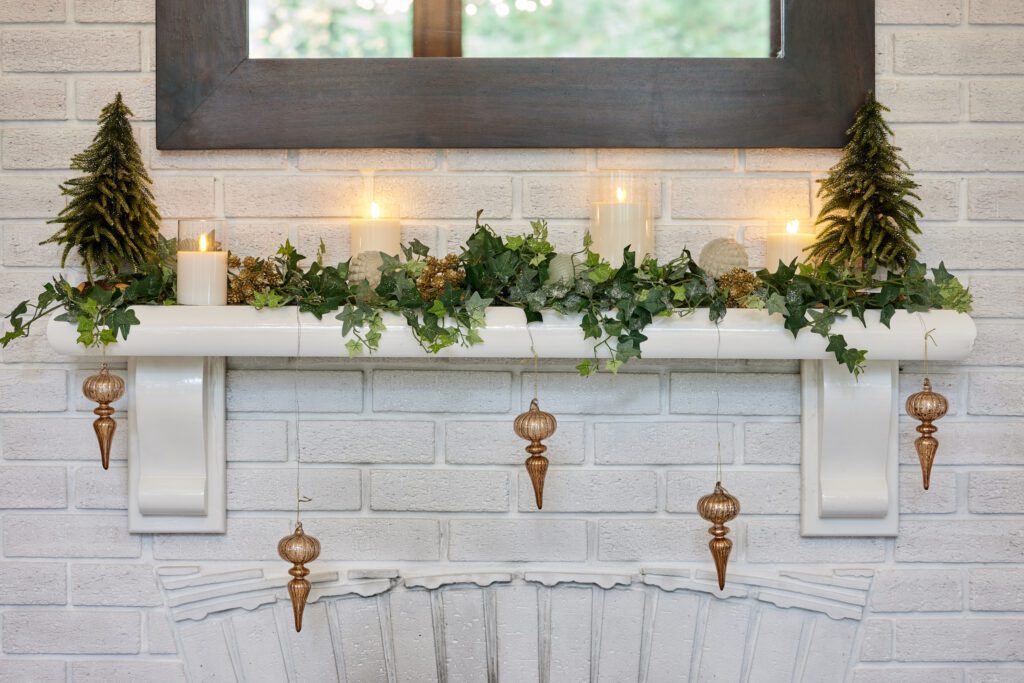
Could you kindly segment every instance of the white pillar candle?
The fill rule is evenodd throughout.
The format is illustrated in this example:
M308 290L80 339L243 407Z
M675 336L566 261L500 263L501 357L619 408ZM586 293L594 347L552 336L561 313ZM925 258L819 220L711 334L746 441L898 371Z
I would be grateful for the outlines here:
M352 221L350 232L350 252L353 256L367 251L376 252L382 252L388 255L397 256L401 254L401 221L396 218L381 218L379 206L375 202L371 206L370 219L357 219Z
M177 303L183 305L223 306L227 304L227 291L228 253L223 242L218 240L218 235L223 235L226 231L224 221L181 221L179 225L179 236L177 258Z
M649 218L648 203L641 198L632 198L621 188L616 188L615 201L596 201L592 206L591 227L592 251L599 254L614 267L619 268L623 262L623 250L628 246L637 254L637 263L646 255L651 254L654 249L653 233Z
M788 266L795 258L799 262L807 261L807 253L803 250L815 242L815 234L800 231L800 224L798 220L788 221L785 232L768 233L767 244L766 264L767 269L774 272L778 267L780 261Z

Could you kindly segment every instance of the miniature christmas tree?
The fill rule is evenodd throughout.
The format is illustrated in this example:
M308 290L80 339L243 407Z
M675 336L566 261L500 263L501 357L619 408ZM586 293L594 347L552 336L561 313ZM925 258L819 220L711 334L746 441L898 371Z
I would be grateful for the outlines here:
M119 92L115 99L103 109L99 121L100 127L91 146L71 159L71 168L87 174L70 180L61 186L62 193L71 199L58 217L50 222L63 224L61 229L42 244L57 243L64 245L61 264L63 268L70 250L76 249L83 261L89 282L95 277L109 277L156 259L159 235L159 216L150 187L151 182L144 165L139 147L134 137L129 118L132 114Z
M920 199L913 191L919 186L913 180L909 168L890 139L893 133L882 115L889 110L869 93L866 102L857 113L854 124L847 132L850 137L840 160L820 182L819 197L826 198L816 224L823 226L815 243L809 248L811 259L862 269L870 262L901 272L916 256L918 248L911 235L921 233L915 219L923 214L909 198Z

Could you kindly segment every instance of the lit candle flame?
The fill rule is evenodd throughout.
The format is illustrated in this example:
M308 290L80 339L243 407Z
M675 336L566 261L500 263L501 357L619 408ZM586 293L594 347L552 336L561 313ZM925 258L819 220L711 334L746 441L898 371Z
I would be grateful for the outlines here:
M621 187L616 187L616 198L618 203L624 203L626 199L626 191Z
M787 223L786 228L787 233L791 234L795 234L799 233L800 229L800 220L792 220Z
M372 219L376 220L380 218L380 210L379 206L376 202L372 202L370 209L370 215Z
M200 234L198 243L200 252L206 252L208 248L207 236L204 232L204 234Z

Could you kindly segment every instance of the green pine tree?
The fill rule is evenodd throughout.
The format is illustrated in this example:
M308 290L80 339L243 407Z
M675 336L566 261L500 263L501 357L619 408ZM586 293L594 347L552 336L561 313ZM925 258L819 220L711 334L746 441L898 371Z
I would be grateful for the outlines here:
M817 225L823 226L815 243L809 248L811 259L863 269L869 261L896 271L902 271L916 256L918 247L911 236L921 232L916 219L923 215L910 198L920 199L914 191L919 185L913 181L908 165L890 139L893 133L882 114L890 110L876 100L873 93L869 93L865 103L857 113L854 124L847 132L850 137L840 160L820 183L818 196L826 199L817 220Z
M71 199L57 218L49 222L62 224L61 228L42 244L57 243L64 245L61 264L63 268L71 249L77 249L85 266L88 280L112 276L156 259L159 239L159 216L150 187L152 181L145 168L139 147L134 137L129 118L132 114L119 92L115 99L103 109L99 121L100 127L91 146L71 159L71 168L86 173L61 185L62 193Z

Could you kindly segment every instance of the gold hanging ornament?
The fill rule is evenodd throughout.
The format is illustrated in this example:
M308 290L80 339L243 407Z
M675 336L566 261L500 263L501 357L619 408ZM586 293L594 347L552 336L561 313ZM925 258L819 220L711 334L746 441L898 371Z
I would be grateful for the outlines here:
M732 546L732 541L726 537L730 530L726 523L734 519L740 513L740 504L738 499L726 491L719 480L716 484L713 493L700 498L697 508L698 512L703 519L712 523L709 532L713 537L709 543L709 547L714 561L717 573L719 588L724 590L727 564Z
M529 410L521 414L515 419L514 426L515 433L520 437L531 442L525 449L530 455L525 464L534 489L537 508L542 510L543 502L543 490L545 477L549 463L548 458L542 455L548 448L540 442L554 435L557 427L557 421L553 415L539 409L538 401L535 397L531 402Z
M93 425L100 447L102 466L105 470L109 468L110 453L113 437L116 430L116 421L111 417L116 411L109 405L124 396L125 384L122 378L109 372L107 363L103 362L98 373L90 376L85 379L82 386L82 390L85 397L99 404L93 412L100 417L94 421Z
M915 446L919 459L922 471L924 489L929 490L931 470L939 443L937 439L932 436L938 429L931 423L947 414L948 406L948 400L941 394L932 390L930 379L925 376L922 391L910 395L906 402L906 410L909 416L921 422L915 429L922 435L915 440Z
M278 544L278 553L283 560L294 563L288 573L294 578L287 585L288 592L292 603L296 632L302 632L302 617L311 586L305 578L310 572L304 565L317 559L320 553L320 543L315 537L305 534L301 522L297 522L294 534L282 538Z

